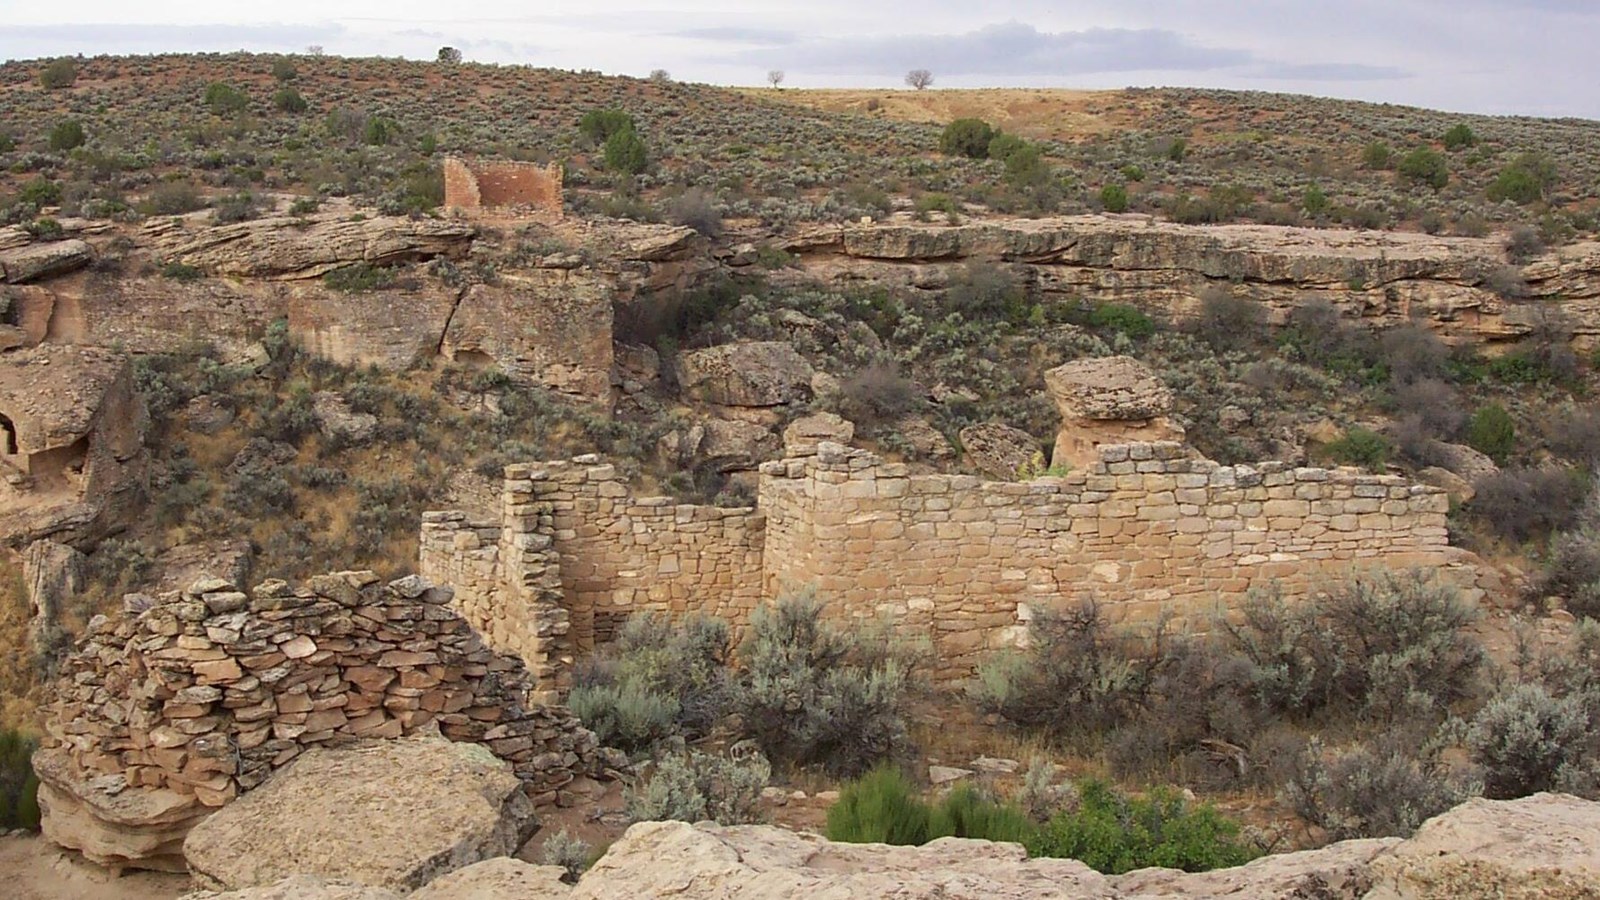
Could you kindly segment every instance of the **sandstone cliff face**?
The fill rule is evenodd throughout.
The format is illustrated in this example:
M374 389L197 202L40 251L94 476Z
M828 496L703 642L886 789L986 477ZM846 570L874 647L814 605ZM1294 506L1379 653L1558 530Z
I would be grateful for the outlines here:
M1489 288L1489 277L1507 267L1502 239L1439 237L1410 233L1325 230L1254 225L1186 226L1134 216L1079 216L1038 220L1002 220L947 227L910 224L832 226L803 233L780 245L799 256L803 275L828 280L867 280L931 289L943 286L951 265L979 259L1022 266L1043 298L1131 303L1153 313L1180 318L1196 311L1200 290L1217 283L1268 305L1280 317L1295 305L1318 296L1338 304L1349 315L1388 325L1423 318L1449 340L1502 341L1526 334L1541 305L1559 299L1585 345L1600 341L1600 244L1585 243L1559 249L1516 270L1527 285L1527 298L1509 302Z
M356 263L383 265L442 257L459 258L467 253L476 229L462 222L422 218L382 217L357 219L324 217L311 219L280 217L190 229L183 220L168 218L150 220L144 228L144 236L164 259L223 275L278 279L313 279L333 270Z
M445 357L460 362L490 360L511 377L583 399L609 401L613 357L612 324L614 291L610 283L584 270L540 269L503 277L496 285L474 285L465 291L443 331L440 349Z

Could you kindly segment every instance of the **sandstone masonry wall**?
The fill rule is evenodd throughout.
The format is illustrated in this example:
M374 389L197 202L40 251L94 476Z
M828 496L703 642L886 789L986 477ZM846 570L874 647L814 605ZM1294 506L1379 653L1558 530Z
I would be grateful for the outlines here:
M434 725L451 740L479 742L510 763L536 802L560 802L563 788L581 774L598 774L602 762L595 737L562 707L529 704L530 677L520 658L492 651L462 617L450 609L451 592L414 576L384 585L369 571L315 577L302 589L272 580L246 594L220 578L198 582L186 591L153 598L131 595L120 622L96 618L78 652L69 658L47 725L46 745L37 758L47 835L61 844L95 853L97 829L83 827L86 818L125 836L146 825L185 824L261 783L308 747L403 736ZM156 828L162 836L143 849L151 856L171 855L171 834ZM155 823L127 814L131 798L160 812Z
M514 649L523 600L506 584L520 573L546 586L547 610L563 608L570 619L570 644L558 655L540 646L537 668L558 675L569 659L611 639L619 622L635 610L713 614L741 626L758 603L788 586L815 585L833 616L885 619L902 632L930 640L940 679L968 677L988 651L1018 643L1035 608L1094 599L1114 623L1175 617L1174 625L1204 627L1211 614L1272 583L1294 596L1364 567L1431 568L1470 585L1476 572L1456 572L1461 555L1447 544L1447 496L1438 489L1347 469L1293 468L1280 463L1228 467L1193 457L1177 442L1104 446L1086 471L1028 482L986 482L968 475L914 475L867 452L823 442L816 455L763 464L757 509L729 509L675 504L666 498L634 498L613 468L594 456L507 469L506 519L496 548L491 525L468 523L463 513L431 514L424 528L424 572L464 584L458 602L475 625ZM522 554L515 562L501 557L510 546Z
M884 463L870 453L824 443L816 457L767 463L762 468L761 505L768 518L764 574L768 594L787 584L814 584L836 614L885 618L931 641L940 677L958 677L972 673L986 651L1016 642L1036 606L1094 598L1113 622L1176 617L1175 626L1196 625L1251 589L1277 582L1289 594L1305 594L1319 579L1340 577L1356 566L1437 567L1447 563L1446 494L1431 487L1409 485L1398 477L1270 464L1230 467L1191 457L1176 442L1101 447L1100 461L1084 472L1023 483L985 482L970 476L908 476L903 466Z
M495 207L526 207L559 217L562 213L563 169L559 163L542 166L534 163L507 161L466 160L448 157L443 164L445 187L445 207L469 211Z

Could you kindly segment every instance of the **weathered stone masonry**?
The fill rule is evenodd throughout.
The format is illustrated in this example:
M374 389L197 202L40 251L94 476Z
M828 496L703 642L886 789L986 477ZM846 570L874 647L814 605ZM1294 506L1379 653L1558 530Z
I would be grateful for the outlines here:
M558 217L562 215L564 178L562 166L558 163L548 165L511 161L467 160L451 157L444 160L445 207L471 211L495 207L524 207Z
M986 482L967 475L917 475L864 451L823 443L815 455L763 464L757 509L721 509L636 498L596 456L508 470L507 517L497 548L486 547L491 528L469 525L461 514L432 514L424 532L423 572L442 581L472 560L489 573L488 559L522 543L549 549L535 565L543 584L560 583L559 605L571 618L566 653L580 653L609 638L617 622L634 610L711 613L741 624L760 601L791 585L814 584L833 615L887 619L903 632L929 638L941 679L969 676L987 651L1015 643L1036 607L1094 598L1113 621L1148 621L1164 615L1197 624L1255 588L1275 582L1291 596L1361 567L1452 569L1462 555L1447 545L1445 493L1391 476L1283 465L1225 466L1193 457L1176 442L1101 446L1098 461L1080 473L1022 483ZM522 571L501 561L498 571L458 585L457 602L475 626L491 637L514 632L519 600L503 586ZM510 512L530 500L540 513L511 520Z

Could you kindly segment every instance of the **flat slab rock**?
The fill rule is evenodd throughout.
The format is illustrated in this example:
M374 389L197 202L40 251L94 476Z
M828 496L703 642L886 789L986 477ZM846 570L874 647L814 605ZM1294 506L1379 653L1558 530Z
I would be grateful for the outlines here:
M296 874L409 892L455 869L486 859L511 855L537 825L532 805L509 766L480 745L431 738L377 741L334 750L313 749L193 829L184 843L184 854L197 887L226 891L270 885Z

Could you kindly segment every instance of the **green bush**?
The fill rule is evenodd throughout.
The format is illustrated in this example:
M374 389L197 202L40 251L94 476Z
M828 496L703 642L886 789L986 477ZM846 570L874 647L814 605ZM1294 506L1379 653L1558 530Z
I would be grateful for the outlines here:
M1155 332L1155 323L1150 317L1137 308L1128 304L1107 303L1097 305L1089 314L1089 324L1094 328L1111 330L1135 339L1148 337Z
M1516 448L1515 422L1508 412L1500 404L1489 404L1476 410L1468 421L1466 439L1469 446L1485 454L1499 464L1504 465Z
M648 165L648 151L644 141L632 128L613 133L604 143L603 155L605 167L611 171L634 176L644 171Z
M1535 153L1525 153L1520 155L1504 168L1486 190L1487 198L1495 202L1510 201L1523 206L1543 199L1547 190L1557 182L1557 172L1554 164L1548 157Z
M207 85L203 97L203 102L216 115L226 115L240 112L249 106L249 97L243 90L223 82L213 82Z
M40 813L37 799L38 779L31 767L31 758L38 742L16 730L0 730L0 829L19 828L34 830L39 829Z
M1091 779L1080 786L1080 803L1077 809L1059 813L1026 845L1031 855L1076 859L1105 874L1121 874L1140 868L1156 866L1195 872L1243 864L1257 855L1240 840L1240 826L1208 805L1192 807L1173 789L1155 789L1143 798L1128 798L1103 782Z
M1100 194L1100 202L1105 211L1112 213L1123 213L1128 209L1129 199L1126 188L1119 184L1108 184L1102 187Z
M1326 831L1331 840L1389 837L1409 837L1425 820L1452 808L1479 791L1479 786L1450 777L1432 742L1408 747L1394 739L1380 746L1358 745L1340 752L1329 753L1314 739L1297 761L1297 771L1285 787L1285 797L1302 819Z
M1166 143L1166 147L1163 154L1169 161L1181 163L1185 160L1187 153L1188 145L1186 139L1182 138L1175 138Z
M392 144L399 135L399 128L398 124L388 119L374 116L366 121L363 132L363 142L370 146L386 146Z
M1484 795L1496 799L1511 799L1542 791L1570 790L1584 782L1593 782L1594 753L1600 748L1600 723L1592 720L1588 700L1600 699L1575 696L1556 697L1540 684L1520 684L1500 693L1481 709L1473 720L1465 741L1474 761L1484 768Z
M1449 182L1449 170L1448 163L1444 156L1436 151L1425 147L1416 149L1405 155L1398 164L1397 171L1404 179L1414 184L1426 185L1436 190L1444 187Z
M74 149L83 145L86 140L86 133L80 122L68 119L59 123L52 128L48 136L48 144L51 150L60 152Z
M286 57L280 56L273 61L271 71L274 78L281 83L285 83L295 80L298 76L298 71L292 60Z
M636 131L633 117L619 108L591 110L580 119L578 127L580 134L595 146L604 145L611 137L624 131Z
M575 884L590 865L593 852L588 843L570 834L565 827L547 839L540 850L540 861L543 865L560 867L565 871L561 878L564 883Z
M78 70L75 60L68 58L59 58L49 63L40 71L39 80L41 86L48 90L54 90L72 86L75 82L78 75Z
M1477 137L1470 127L1464 123L1458 123L1446 131L1442 137L1443 146L1448 151L1454 151L1474 146L1477 142Z
M936 821L931 807L919 799L915 787L898 766L881 764L859 778L842 786L839 799L828 809L825 835L831 841L858 843L878 843L908 846L919 845L950 833Z
M980 669L978 682L972 689L974 699L983 710L1001 715L1014 724L1051 735L1069 736L1104 730L1130 718L1144 698L1148 680L1146 670L1138 664L1138 654L1125 639L1112 635L1095 606L1086 605L1066 610L1036 609L1029 625L1030 642L1027 649L996 655Z
M1379 469L1387 463L1392 451L1390 444L1383 436L1372 430L1357 426L1349 429L1339 438L1324 445L1323 449L1330 459L1342 465L1360 466L1369 469Z
M884 764L842 787L839 799L827 811L826 837L836 842L873 843L914 846L945 836L1022 843L1032 839L1035 829L1024 813L1014 806L993 801L970 784L958 785L934 805L921 800L914 786L900 768Z
M143 200L136 204L136 208L142 215L179 215L197 210L205 206L205 201L197 187L191 182L184 180L163 182L155 186Z
M961 118L950 122L941 133L939 148L941 153L951 156L962 156L973 159L983 159L990 156L990 144L996 138L996 133L992 126L978 118Z
M885 632L821 622L821 605L812 591L783 593L774 604L760 606L752 616L747 637L740 654L745 668L736 701L746 732L772 760L805 766L816 765L836 774L855 775L882 761L905 755L911 745L907 722L911 685L911 661Z
M327 272L322 279L325 286L331 289L349 293L367 292L392 287L396 280L393 269L362 262L338 268Z
M657 761L650 778L636 791L631 789L625 792L627 814L634 821L683 821L692 823L709 820L725 825L754 824L765 820L760 803L762 790L767 786L771 773L769 763L758 755L736 759L691 750L685 754L670 755Z
M309 105L303 96L296 90L290 87L282 87L274 93L272 99L275 108L283 112L294 114L305 112Z
M162 267L161 272L162 277L181 282L189 282L198 280L204 277L204 272L200 268L178 262L170 262Z
M1393 163L1393 150L1388 144L1381 141L1375 141L1365 146L1362 156L1362 165L1369 170L1382 170L1390 168Z
M21 202L31 204L37 207L53 205L60 202L62 194L60 184L41 176L26 182L19 191L17 199Z
M645 750L664 738L680 735L691 740L703 737L730 707L732 687L728 668L729 634L727 623L710 617L691 616L677 626L659 614L635 614L624 624L612 649L581 671L567 703L603 743L631 751Z
M1004 162L1017 152L1022 150L1028 146L1027 141L1017 135L996 131L987 148L987 156L991 159Z

